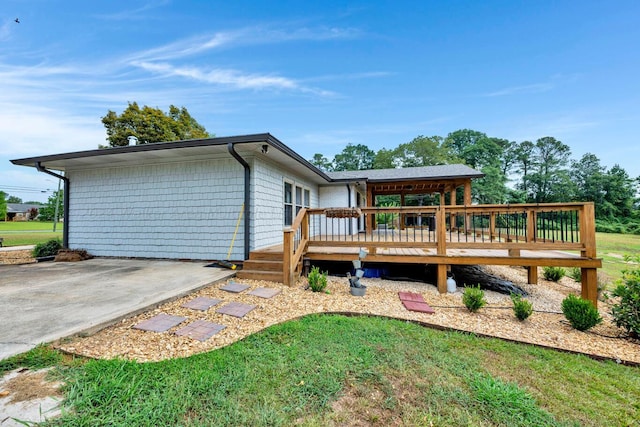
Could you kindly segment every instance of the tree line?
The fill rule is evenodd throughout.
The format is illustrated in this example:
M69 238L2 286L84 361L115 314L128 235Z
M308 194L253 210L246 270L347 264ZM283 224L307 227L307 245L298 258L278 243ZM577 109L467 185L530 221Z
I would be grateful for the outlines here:
M462 163L482 172L486 176L472 181L472 199L478 204L541 203L584 201L594 202L597 222L599 231L603 231L640 234L640 218L638 192L640 188L640 177L631 177L619 164L609 168L602 165L599 158L593 153L586 153L578 160L571 160L571 148L554 137L546 136L533 141L517 142L490 136L475 130L464 129L449 133L446 137L436 136L419 136L392 149L383 148L375 151L362 144L349 144L331 160L319 153L314 154L310 162L324 171L336 171L398 168Z

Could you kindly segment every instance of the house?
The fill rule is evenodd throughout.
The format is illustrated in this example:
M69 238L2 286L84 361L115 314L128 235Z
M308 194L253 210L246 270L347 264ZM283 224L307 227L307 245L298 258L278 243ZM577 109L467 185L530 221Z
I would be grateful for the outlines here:
M483 174L463 165L453 165L405 169L326 173L318 169L270 134L252 135L139 145L68 153L14 160L13 164L35 167L56 177L62 170L65 187L65 246L85 249L97 256L163 258L212 260L219 259L243 260L249 258L250 251L282 243L282 228L289 226L300 208L340 206L365 206L367 198L388 193L388 182L408 183L403 195L418 191L445 192L457 184L470 186L470 179Z
M38 210L43 206L39 204L8 203L7 204L7 209L6 214L5 221L25 221L32 220L36 218L38 214Z
M529 283L536 283L538 266L562 266L582 268L583 297L597 302L597 269L602 265L595 252L595 225L593 203L517 205L472 205L471 181L484 175L464 165L326 173L318 169L272 135L260 134L117 147L12 160L13 164L33 167L64 181L64 247L84 249L97 256L213 260L225 259L245 261L244 275L256 274L291 284L301 269L302 260L349 260L365 248L371 261L431 264L437 266L438 290L446 292L446 273L452 264L520 265L529 269ZM400 206L376 207L377 198L394 195ZM437 194L438 206L429 205L422 196Z

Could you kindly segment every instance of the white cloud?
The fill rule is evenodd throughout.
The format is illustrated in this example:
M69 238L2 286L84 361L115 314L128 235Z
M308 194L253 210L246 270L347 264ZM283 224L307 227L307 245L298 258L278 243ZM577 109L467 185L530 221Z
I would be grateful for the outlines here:
M319 41L357 37L361 33L353 29L334 28L336 27L315 29L301 28L290 30L275 30L260 26L254 26L231 31L222 31L209 35L203 35L184 39L158 47L133 53L124 60L130 62L144 61L149 62L182 58L229 46L273 44L296 41Z
M244 73L240 71L231 69L216 69L206 70L195 67L177 67L167 63L135 62L134 65L148 71L162 75L164 77L171 77L176 76L216 85L230 86L239 89L284 89L297 91L325 96L331 96L332 92L302 86L294 80L289 78L271 75L252 74Z
M546 92L553 89L554 85L550 83L538 83L529 85L509 87L485 94L482 96L489 97L493 97L514 95L539 93Z
M46 154L93 149L105 141L105 131L98 118L93 121L90 117L71 114L62 111L39 107L14 106L8 109L3 105L4 114L0 115L0 155L12 158L18 158Z

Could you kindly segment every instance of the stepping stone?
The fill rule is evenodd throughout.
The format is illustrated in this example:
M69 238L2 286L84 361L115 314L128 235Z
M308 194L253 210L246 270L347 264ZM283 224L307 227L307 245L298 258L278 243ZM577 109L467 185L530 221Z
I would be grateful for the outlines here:
M166 331L175 326L181 323L187 319L186 317L174 316L169 315L165 314L160 314L151 318L141 322L133 326L134 329L157 332L162 332Z
M247 285L233 282L219 288L220 289L225 291L234 293L238 293L242 292L250 287L251 286Z
M248 295L252 295L267 299L271 298L281 293L281 289L265 288L256 288L256 289L248 293Z
M421 312L429 314L434 314L435 312L436 311L425 302L411 301L402 301L406 309L410 311Z
M424 299L422 295L418 293L406 292L398 292L399 297L401 301L408 301L425 302Z
M231 302L215 311L218 313L230 315L232 316L241 318L251 311L256 308L256 306L237 302Z
M176 335L181 336L187 336L193 339L201 341L205 341L214 335L226 328L226 326L210 322L203 320L197 320L181 328L175 332Z
M206 311L211 307L223 301L219 299L210 298L206 297L198 297L194 299L183 304L182 307L197 310Z

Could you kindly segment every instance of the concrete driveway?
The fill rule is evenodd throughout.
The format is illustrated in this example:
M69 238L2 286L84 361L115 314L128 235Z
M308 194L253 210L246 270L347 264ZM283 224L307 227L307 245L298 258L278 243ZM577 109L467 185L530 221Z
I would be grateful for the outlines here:
M214 282L227 279L236 273L231 270L207 267L205 262L185 262L158 260L96 259L72 263L58 263L50 262L21 265L0 265L0 299L2 307L0 325L0 359L27 351L40 343L47 342L82 332L91 333L131 315L147 310L161 303L189 293Z

